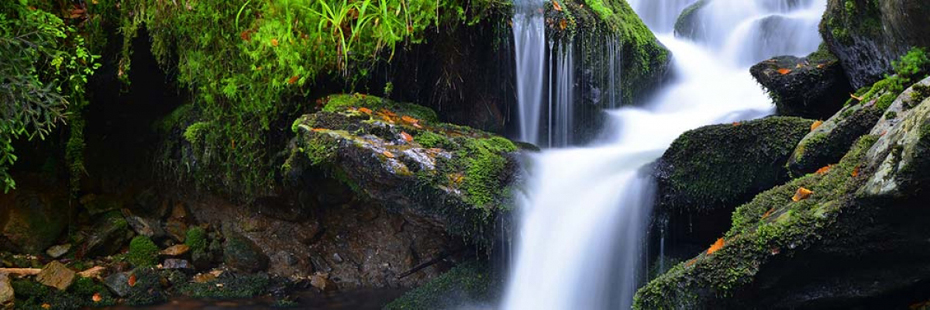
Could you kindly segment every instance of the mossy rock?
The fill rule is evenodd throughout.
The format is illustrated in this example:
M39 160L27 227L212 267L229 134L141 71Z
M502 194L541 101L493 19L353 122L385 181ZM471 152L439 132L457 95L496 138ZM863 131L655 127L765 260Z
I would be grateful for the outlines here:
M500 280L493 278L489 264L484 261L470 261L458 265L427 283L406 293L402 296L383 307L387 310L441 309L453 309L467 305L488 303L492 301L501 288Z
M835 164L849 149L852 144L860 137L870 132L881 119L888 119L902 111L905 103L913 104L914 99L910 96L921 92L915 92L915 86L904 90L899 77L891 76L867 88L862 89L855 95L862 99L861 101L855 98L849 100L844 108L817 128L811 131L797 146L787 164L788 169L796 176L802 175L813 172L828 165ZM892 114L885 113L890 109L896 113Z
M0 219L0 248L17 253L40 254L55 243L64 231L67 225L69 209L66 201L59 197L45 193L39 193L26 190L16 190L8 194L0 195Z
M699 40L705 37L705 30L701 28L704 26L700 19L700 13L702 9L706 7L710 0L699 0L686 8L681 12L676 21L674 29L676 37L677 36L688 38L695 40Z
M618 49L624 51L620 55L619 89L616 95L621 98L619 104L632 104L651 92L653 85L666 77L671 59L670 53L659 41L626 1L622 0L559 0L561 10L556 10L554 6L547 4L547 38L562 42L571 40L580 41L574 46L583 47L575 50L576 55L592 69L590 73L609 81L609 62L599 63L597 61L614 61L606 57L602 60L592 58L611 48L606 44L615 39L619 44ZM598 102L589 102L593 105L610 108L607 100L609 89L600 89L606 95ZM604 87L608 85L598 85Z
M156 265L158 261L159 248L149 237L139 235L135 237L130 241L129 250L126 257L129 263L136 267L152 267Z
M221 275L217 279L203 283L196 283L194 282L182 284L178 289L180 293L186 296L194 298L229 299L238 299L255 297L266 294L269 290L269 285L272 281L267 274L244 274L232 272L226 272Z
M356 94L330 96L322 111L299 118L292 126L297 136L284 170L291 179L298 180L305 173L322 173L342 181L360 196L371 200L398 211L410 211L442 224L452 233L469 237L476 241L489 244L493 217L510 208L509 187L514 180L517 163L512 155L518 148L507 139L466 127L436 122L430 113L418 106L396 103L377 97Z
M223 255L224 261L228 267L245 272L259 272L268 269L269 258L257 244L231 227L224 227L223 234L226 240L223 245Z
M930 231L926 223L930 216L926 203L930 197L930 137L930 100L925 100L882 136L866 135L859 139L837 165L792 181L757 196L753 201L739 207L733 215L733 226L716 245L692 259L678 265L640 289L635 300L635 309L664 309L685 307L691 309L805 308L865 306L870 307L906 307L916 301L902 297L906 292L920 290L920 283L930 279L930 268L925 267L930 251L923 246ZM810 195L800 195L801 189L808 190Z
M813 121L795 117L771 117L747 122L707 126L686 132L677 139L660 159L657 168L659 191L658 208L677 213L706 213L722 208L732 208L751 199L757 194L789 179L784 165L796 145L810 130Z
M751 67L750 71L753 76L761 85L767 89L777 108L778 115L787 116L795 116L813 119L828 119L841 109L853 91L838 59L829 52L823 43L817 52L803 58L799 58L791 56L780 56L759 63Z
M820 27L820 32L829 48L840 60L854 88L860 88L871 84L883 78L884 74L892 72L892 62L914 47L930 47L930 24L927 19L930 14L930 4L922 0L829 0Z
M102 256L106 256L114 254L120 250L133 235L126 220L118 211L113 211L100 216L99 221L94 226L88 239L84 247L86 255L90 257Z

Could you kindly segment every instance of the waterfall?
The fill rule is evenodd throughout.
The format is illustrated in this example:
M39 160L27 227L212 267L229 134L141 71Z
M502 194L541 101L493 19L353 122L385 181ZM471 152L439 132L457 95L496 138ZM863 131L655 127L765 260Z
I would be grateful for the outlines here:
M826 1L781 0L790 4L776 5L774 0L713 0L704 13L714 16L733 17L732 25L750 25L745 27L708 27L713 37L723 39L695 42L673 36L670 31L674 18L688 1L666 0L631 1L637 10L659 33L659 38L674 55L672 65L676 80L664 85L652 101L636 106L608 111L609 123L599 140L584 148L550 149L528 156L526 194L518 198L515 261L502 303L502 309L629 309L636 289L644 282L644 237L653 203L654 183L649 170L642 168L657 159L682 132L708 124L723 123L762 117L774 111L770 100L748 73L749 65L780 53L803 55L815 51L820 40L815 30L803 26L818 23ZM769 16L789 17L795 21L758 26ZM651 6L661 7L666 4L678 11L646 9ZM738 11L751 4L749 13ZM766 31L746 31L754 28ZM775 42L782 39L795 42Z
M543 10L544 0L514 0L515 12L512 20L513 26L517 81L519 140L532 143L539 144L540 125L543 100L543 72L545 68L545 34Z

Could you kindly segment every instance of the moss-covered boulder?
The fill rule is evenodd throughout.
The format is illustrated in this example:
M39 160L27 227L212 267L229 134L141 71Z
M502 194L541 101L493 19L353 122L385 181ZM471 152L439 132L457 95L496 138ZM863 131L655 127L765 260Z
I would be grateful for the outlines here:
M657 170L659 189L659 208L687 212L709 212L721 208L733 207L749 200L758 193L787 180L789 175L783 166L797 143L809 132L813 121L794 117L772 117L763 119L738 123L707 126L686 132L675 141L658 162Z
M266 270L268 268L269 258L257 244L231 227L224 227L223 232L226 239L223 245L223 253L224 261L229 268L246 272L257 272Z
M922 0L829 0L820 28L820 32L829 48L840 60L847 73L853 86L859 88L876 82L892 69L892 62L906 53L913 47L930 47L930 4Z
M930 257L930 250L925 246L930 227L925 224L930 218L926 203L930 197L930 157L926 156L930 150L930 100L926 99L883 136L866 135L859 139L837 165L792 181L761 194L752 201L739 207L733 215L733 226L722 238L694 258L676 266L644 287L636 294L635 309L668 309L675 308L704 309L796 308L848 307L853 306L903 308L926 299L924 295L915 300L909 292L918 292L930 277L926 262Z
M778 115L787 116L796 116L814 119L828 119L838 111L849 98L848 94L854 92L837 58L826 49L825 45L821 45L818 51L804 58L789 56L780 56L759 63L751 67L750 71L753 76L761 85L767 89L777 108Z
M329 96L322 111L304 116L294 122L293 129L297 136L291 148L291 155L285 165L286 174L292 179L322 173L343 181L359 195L397 211L416 214L446 228L453 234L465 236L483 243L489 242L491 221L498 213L510 209L509 187L513 181L517 165L513 154L518 148L507 139L465 127L437 122L436 114L432 110L416 105L395 102L377 97L357 94Z
M863 88L856 94L857 98L850 99L845 107L835 115L813 130L798 144L787 164L790 171L797 176L813 172L821 168L838 162L858 138L872 131L878 121L884 119L894 119L904 106L913 104L912 94L920 94L919 90L924 89L925 84L919 83L904 91L898 76L887 78L875 84L870 88ZM892 105L896 107L886 114Z
M66 200L60 196L49 194L53 191L42 193L25 190L18 190L0 196L0 248L17 253L40 254L54 244L64 231L68 223L69 208Z
M94 226L86 243L83 248L84 254L90 257L106 256L114 254L122 248L132 237L132 233L129 228L129 224L119 212L113 211L99 217L98 221Z
M709 0L700 0L685 8L677 18L674 29L676 36L679 36L696 40L702 39L706 31L705 24L701 21L699 12L711 1Z
M694 250L717 237L727 229L731 213L735 207L752 199L757 194L789 179L784 165L794 147L809 131L813 121L794 117L771 117L764 119L739 123L708 126L686 132L676 140L656 164L656 178L658 187L655 217L664 224L655 228L664 230L663 234L669 242L666 246L666 255L677 258L688 258ZM658 240L653 240L656 244L658 249Z

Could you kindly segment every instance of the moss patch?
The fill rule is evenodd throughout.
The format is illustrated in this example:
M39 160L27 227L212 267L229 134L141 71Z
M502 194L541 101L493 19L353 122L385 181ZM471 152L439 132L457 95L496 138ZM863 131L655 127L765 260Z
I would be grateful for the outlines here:
M149 267L157 265L157 256L160 249L148 237L139 235L135 237L131 240L127 257L128 262L137 267Z
M490 268L486 262L473 261L461 264L455 267L424 285L409 292L385 306L387 310L439 309L447 309L469 304L489 302L500 287L498 281L491 277Z

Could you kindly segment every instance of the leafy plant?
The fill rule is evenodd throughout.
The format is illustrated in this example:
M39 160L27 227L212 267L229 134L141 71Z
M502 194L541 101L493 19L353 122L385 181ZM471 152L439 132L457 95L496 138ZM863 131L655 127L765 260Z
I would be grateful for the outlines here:
M73 27L67 25L57 16L31 5L28 0L4 1L0 6L0 181L5 192L15 187L16 183L9 174L9 169L17 160L12 144L14 140L22 138L44 140L58 124L79 112L85 104L84 89L87 79L99 65L94 61L99 57L91 55L85 47L84 40Z

